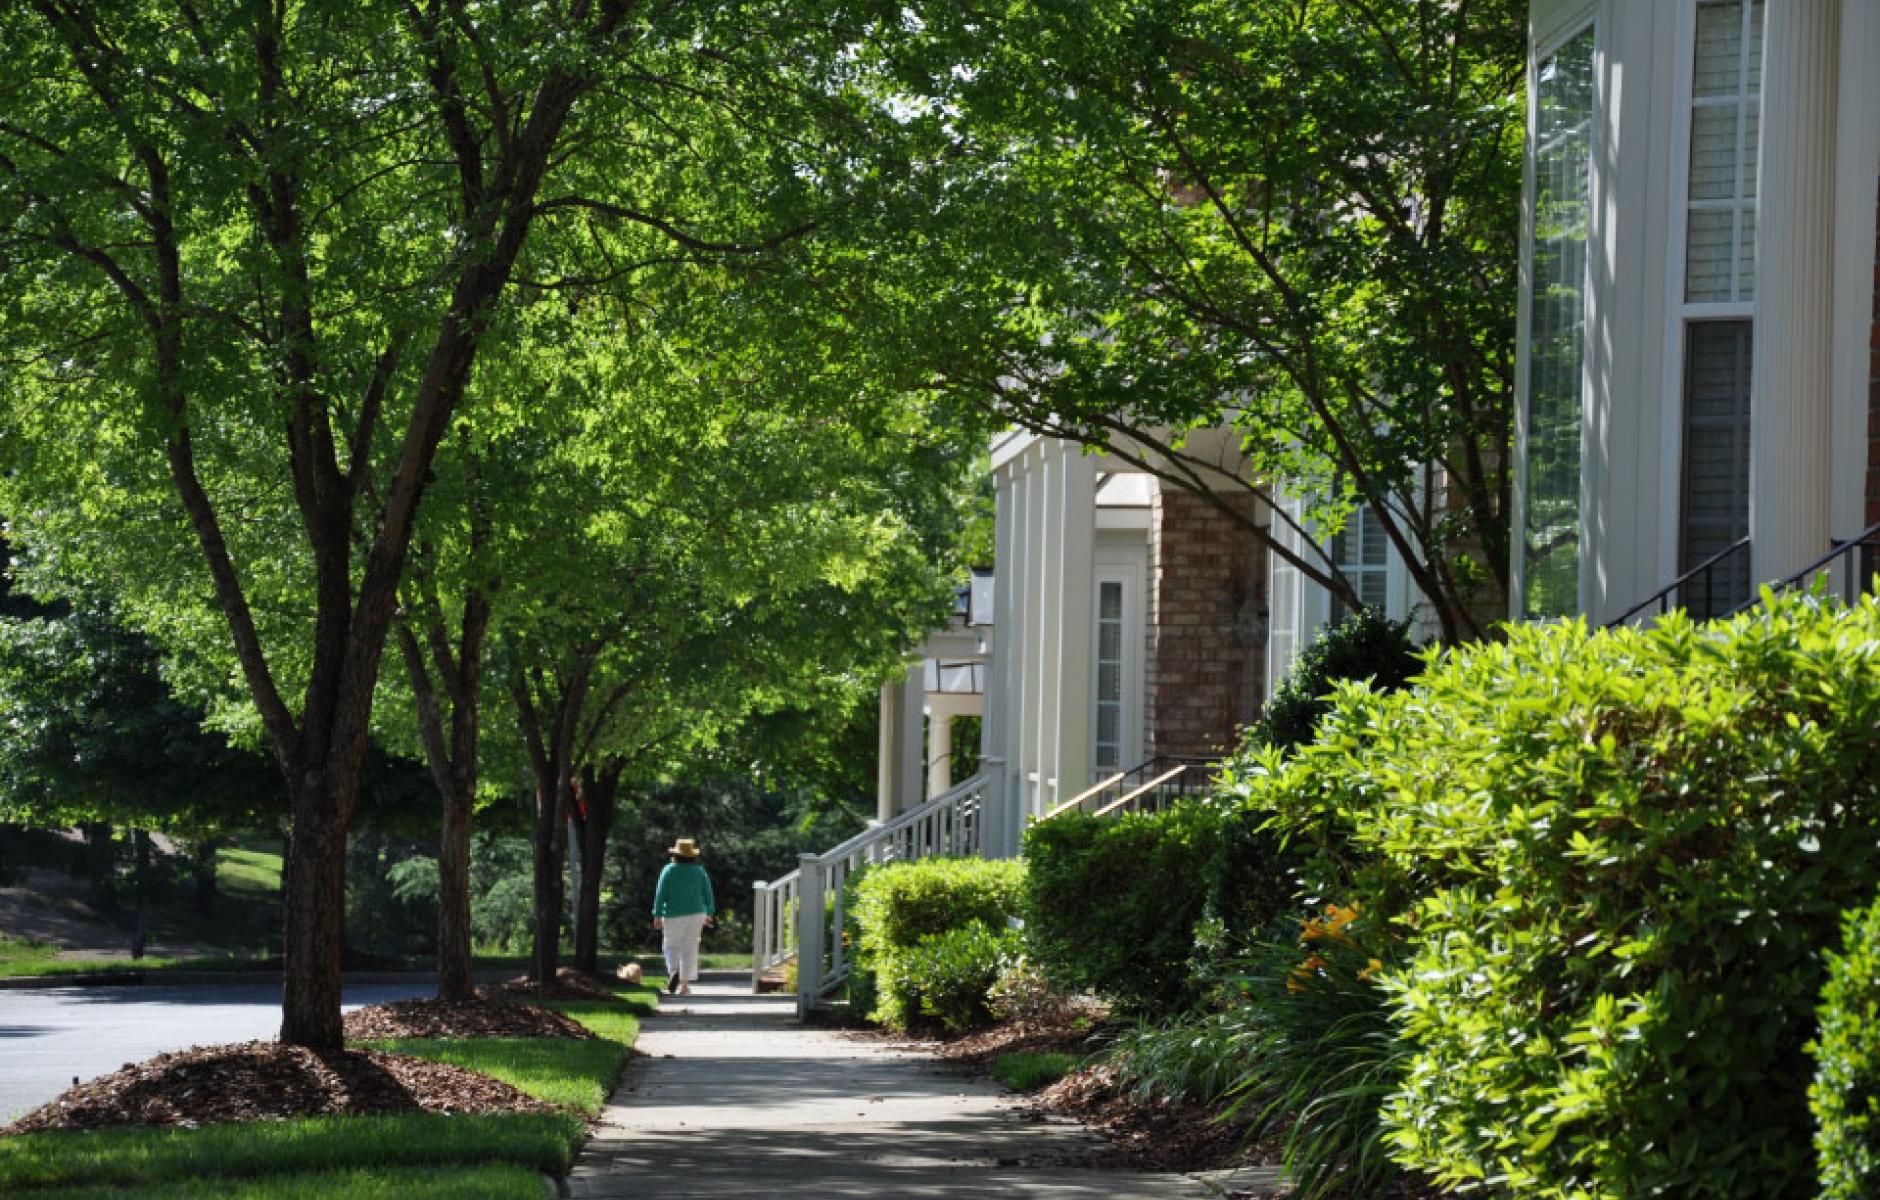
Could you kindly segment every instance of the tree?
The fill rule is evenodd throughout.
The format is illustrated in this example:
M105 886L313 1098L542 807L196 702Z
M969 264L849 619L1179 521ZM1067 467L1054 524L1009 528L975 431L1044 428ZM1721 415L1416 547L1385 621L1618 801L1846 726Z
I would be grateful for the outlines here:
M601 228L652 229L676 246L732 251L800 235L849 167L807 129L851 118L860 103L839 81L859 32L835 14L762 1L637 10L626 0L554 0L487 6L443 0L271 3L35 0L0 12L12 68L0 79L0 347L6 364L5 499L23 537L46 546L36 588L109 583L129 620L159 638L225 722L259 725L291 796L282 1040L327 1050L341 1045L339 958L343 850L368 742L372 704L422 498L490 331L523 297L552 296L572 278L629 271L592 236L593 255L575 264L530 251L539 226L562 248Z
M957 397L1035 431L1098 447L1212 499L1301 572L1356 607L1357 596L1317 531L1339 529L1356 503L1369 503L1449 639L1478 634L1507 591L1515 300L1526 5L1513 0L1469 4L1187 0L1029 0L994 12L942 3L913 5L908 39L878 46L935 136L953 147L944 169L909 179L907 207L895 210L902 270L948 319L949 330L929 343L930 362ZM1183 442L1187 432L1225 420L1240 432L1249 471L1227 471ZM1280 490L1310 499L1303 520L1273 501ZM1252 506L1224 502L1239 487L1259 497ZM876 317L906 327L917 319L891 312Z

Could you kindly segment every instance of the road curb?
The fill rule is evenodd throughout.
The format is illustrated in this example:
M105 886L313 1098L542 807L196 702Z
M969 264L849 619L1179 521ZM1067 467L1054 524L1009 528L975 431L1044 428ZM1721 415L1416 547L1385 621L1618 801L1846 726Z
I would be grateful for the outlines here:
M281 971L212 971L138 970L133 969L37 976L0 977L0 990L79 988L117 986L280 984L283 978ZM342 984L407 983L436 980L435 971L389 972L343 973ZM493 982L514 977L513 971L477 972L477 978L483 982Z

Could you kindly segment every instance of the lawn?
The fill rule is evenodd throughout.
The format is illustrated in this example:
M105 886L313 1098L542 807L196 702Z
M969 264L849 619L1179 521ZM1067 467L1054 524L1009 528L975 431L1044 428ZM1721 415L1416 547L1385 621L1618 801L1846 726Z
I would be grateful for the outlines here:
M1076 1055L1060 1051L1017 1051L997 1055L990 1066L990 1073L1000 1082L1014 1091L1023 1093L1035 1091L1057 1081L1078 1068L1082 1060Z
M136 960L121 958L60 958L58 948L48 944L17 939L0 935L0 978L12 976L30 977L117 971L208 970L240 970L254 964L255 960L243 955L225 955L180 959L152 957Z
M371 1043L406 1053L472 1067L571 1111L545 1115L452 1116L423 1113L178 1129L129 1128L0 1138L0 1195L26 1194L34 1200L72 1200L77 1197L154 1200L214 1193L221 1200L288 1200L330 1196L348 1200L420 1194L472 1197L540 1197L542 1173L565 1174L586 1131L586 1118L599 1111L637 1035L640 1018L656 1009L657 992L644 988L621 991L619 1001L558 1001L551 1004L591 1028L598 1039L453 1039Z

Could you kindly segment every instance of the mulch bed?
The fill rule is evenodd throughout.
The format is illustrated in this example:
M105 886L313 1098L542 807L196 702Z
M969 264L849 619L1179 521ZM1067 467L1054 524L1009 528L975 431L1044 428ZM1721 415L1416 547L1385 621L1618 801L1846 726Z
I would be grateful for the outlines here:
M525 977L483 986L477 990L479 995L489 999L543 998L597 1000L615 1000L619 998L610 982L599 977L564 967L558 970L555 980L545 988Z
M403 1000L360 1008L344 1016L345 1037L349 1042L411 1038L548 1038L592 1039L595 1035L583 1025L562 1013L510 998L507 994L481 997L471 1001L447 1001L435 998Z
M558 1111L500 1081L463 1068L373 1050L350 1050L327 1054L272 1042L247 1042L163 1055L71 1088L55 1100L17 1120L0 1134L131 1125L192 1127L212 1123L270 1121L317 1116L383 1114L417 1111L459 1114L540 1113Z
M1078 1070L1032 1096L1034 1103L1044 1111L1077 1119L1144 1166L1158 1171L1193 1172L1252 1165L1269 1165L1276 1160L1269 1150L1250 1140L1244 1122L1219 1119L1219 1114L1203 1107L1176 1103L1164 1099L1144 1100L1121 1091L1113 1069L1100 1065Z
M1011 1022L938 1044L934 1051L938 1058L978 1068L987 1067L1001 1054L1016 1052L1062 1051L1080 1055L1095 1054L1107 1041L1099 1029L1069 1025L1022 1022Z

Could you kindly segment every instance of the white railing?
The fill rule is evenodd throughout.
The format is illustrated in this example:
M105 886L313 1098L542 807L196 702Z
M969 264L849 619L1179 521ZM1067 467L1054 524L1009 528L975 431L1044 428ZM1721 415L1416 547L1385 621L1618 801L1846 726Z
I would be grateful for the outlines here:
M885 822L879 822L825 853L800 855L798 868L777 880L754 883L753 991L765 974L795 959L799 1010L816 1005L847 978L851 952L844 940L847 883L855 873L872 864L931 857L978 855L984 843L984 825L997 775L983 771L940 795Z

